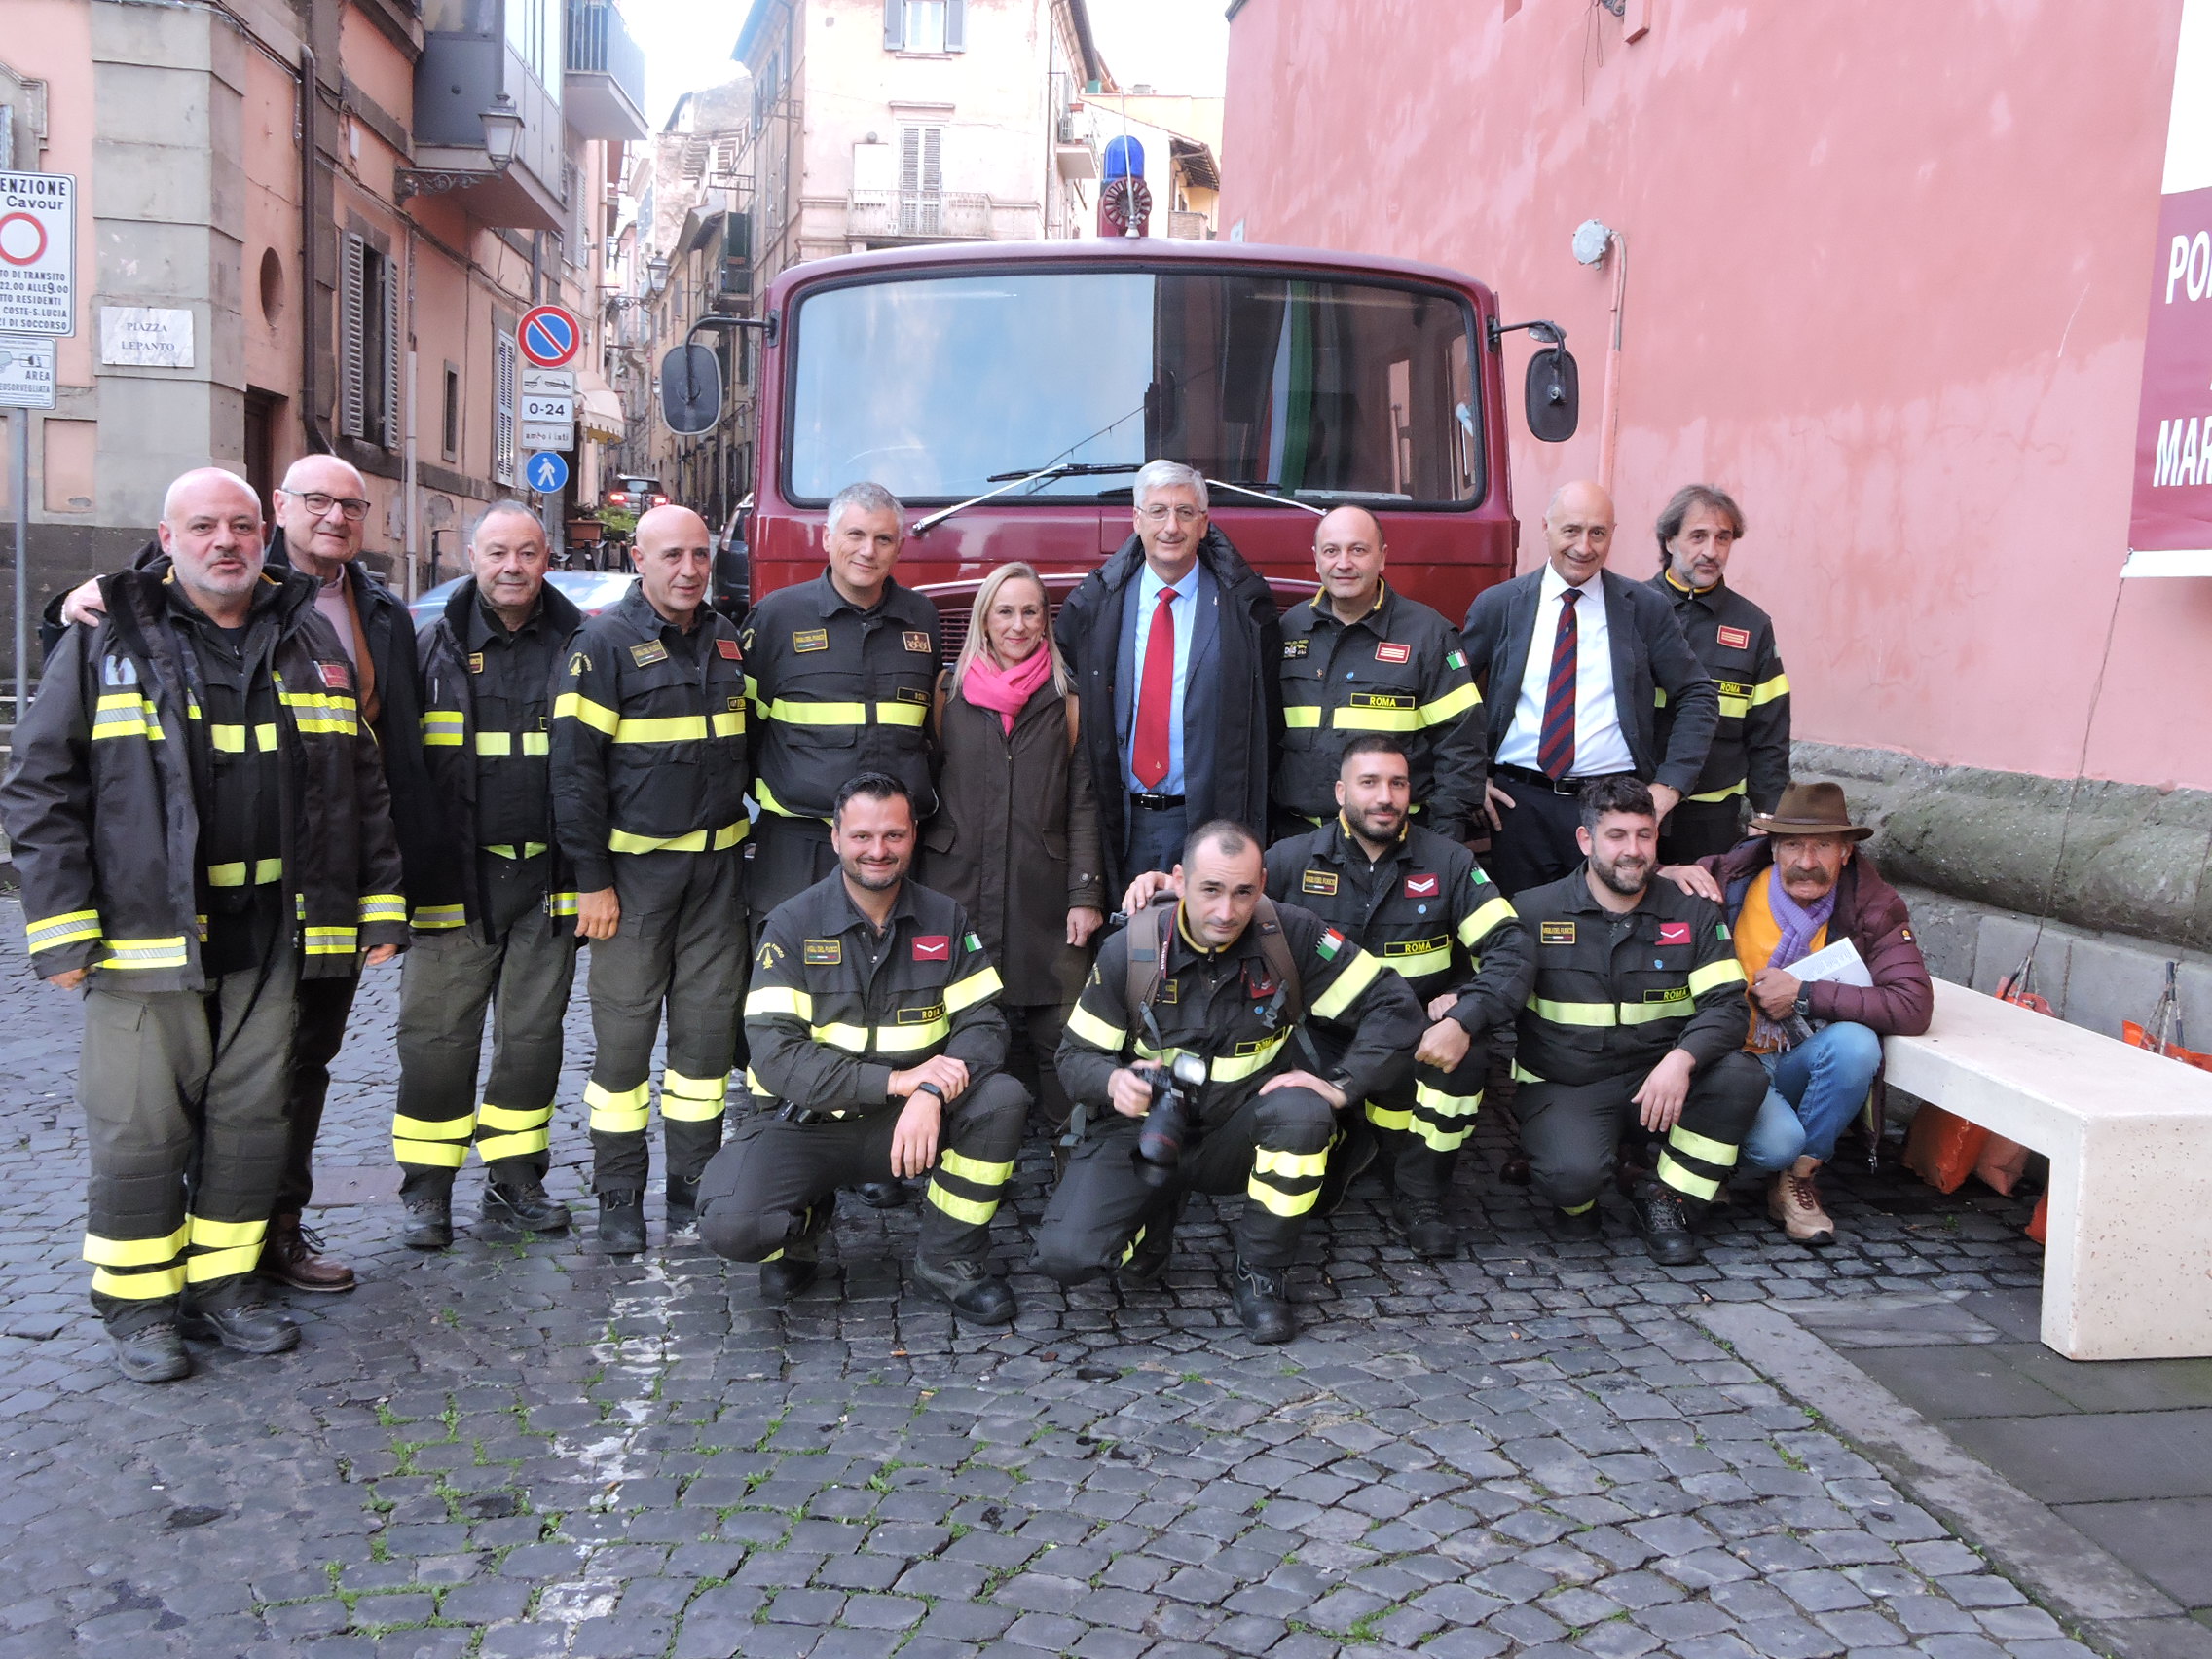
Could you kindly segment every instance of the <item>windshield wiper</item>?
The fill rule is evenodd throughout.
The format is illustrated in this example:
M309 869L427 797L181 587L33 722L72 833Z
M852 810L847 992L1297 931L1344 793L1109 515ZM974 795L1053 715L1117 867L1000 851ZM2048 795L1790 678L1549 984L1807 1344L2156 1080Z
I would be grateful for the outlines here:
M1281 485L1265 480L1226 481L1209 477L1205 480L1210 489L1225 489L1274 504L1294 506L1319 517L1326 516L1325 510L1296 498Z
M999 487L933 513L914 524L908 532L909 535L919 535L963 510L1006 494L1026 484L1073 476L1091 476L1129 473L1139 470L1139 463L1088 463L1066 462L1052 465L1028 473L1004 473L990 476L985 481L997 483Z

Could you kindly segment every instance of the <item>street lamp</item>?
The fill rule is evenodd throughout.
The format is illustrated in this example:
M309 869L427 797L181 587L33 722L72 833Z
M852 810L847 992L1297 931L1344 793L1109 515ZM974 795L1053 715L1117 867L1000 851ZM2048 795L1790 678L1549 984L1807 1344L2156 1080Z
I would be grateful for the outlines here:
M490 170L427 170L404 167L394 168L394 202L403 202L415 196L464 189L503 174L516 159L526 121L505 92L497 95L493 107L480 114Z
M656 253L646 261L646 273L650 294L656 297L665 290L669 278L670 263L665 255Z

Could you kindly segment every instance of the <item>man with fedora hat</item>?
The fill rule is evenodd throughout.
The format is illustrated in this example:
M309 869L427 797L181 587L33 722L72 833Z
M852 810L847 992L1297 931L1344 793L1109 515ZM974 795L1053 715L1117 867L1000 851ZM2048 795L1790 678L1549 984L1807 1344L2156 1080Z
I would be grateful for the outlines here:
M1773 811L1752 816L1751 839L1727 853L1661 870L1686 892L1723 904L1753 1009L1747 1048L1765 1066L1770 1082L1757 1121L1744 1145L1740 1168L1770 1174L1769 1211L1793 1242L1832 1243L1835 1228L1821 1203L1815 1176L1864 1101L1880 1064L1883 1036L1921 1034L1929 1025L1933 997L1931 977L1901 898L1856 845L1873 831L1852 822L1842 788L1826 782L1789 785ZM1872 984L1800 979L1788 971L1805 956L1844 940L1855 946Z

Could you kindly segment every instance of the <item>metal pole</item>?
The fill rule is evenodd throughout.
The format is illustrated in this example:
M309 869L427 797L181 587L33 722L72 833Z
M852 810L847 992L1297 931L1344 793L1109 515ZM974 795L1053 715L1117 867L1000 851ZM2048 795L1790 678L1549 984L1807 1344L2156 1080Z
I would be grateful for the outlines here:
M13 412L13 448L11 488L14 518L14 579L15 723L19 723L27 715L28 691L27 654L29 649L27 559L29 451L29 411L20 407Z

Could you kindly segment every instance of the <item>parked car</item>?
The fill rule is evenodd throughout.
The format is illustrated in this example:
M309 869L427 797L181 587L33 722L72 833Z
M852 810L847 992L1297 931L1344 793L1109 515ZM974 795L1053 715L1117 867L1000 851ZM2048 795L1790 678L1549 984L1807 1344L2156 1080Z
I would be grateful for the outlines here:
M559 588L587 616L595 615L621 599L635 577L628 571L548 571L547 580ZM456 577L424 591L409 607L411 616L418 629L437 616L465 577Z

